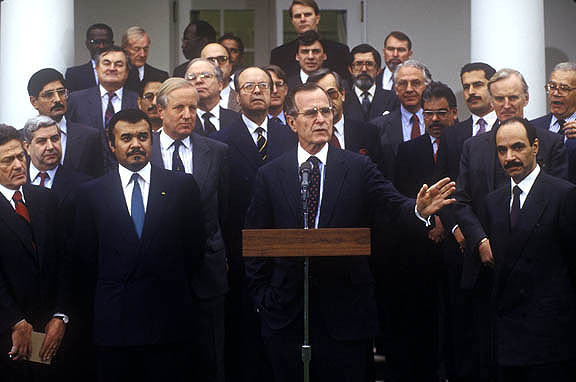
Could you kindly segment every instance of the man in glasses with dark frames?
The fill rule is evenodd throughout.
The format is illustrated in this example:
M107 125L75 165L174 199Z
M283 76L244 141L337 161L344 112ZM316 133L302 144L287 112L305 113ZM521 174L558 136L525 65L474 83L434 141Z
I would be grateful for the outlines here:
M382 175L367 157L328 145L332 135L334 109L326 92L318 84L307 83L290 90L285 106L289 126L298 136L298 144L275 161L261 168L257 175L253 196L246 218L246 228L299 228L303 226L300 199L299 167L306 161L312 166L310 192L309 215L310 228L371 227L378 216L387 215L395 216L398 223L413 227L424 226L429 216L443 206L453 202L449 197L455 185L447 179L430 187L423 187L418 194L417 201L403 197ZM376 304L374 296L374 280L367 257L352 257L332 258L317 258L311 262L310 293L310 331L312 348L311 381L369 381L372 360L372 339L378 331ZM253 258L245 260L250 296L259 314L266 351L273 367L275 382L302 381L301 347L303 332L303 260L278 258L267 260Z
M198 105L195 132L202 135L211 135L222 129L227 128L239 118L240 114L234 111L222 107L220 103L220 95L223 85L223 73L218 65L206 59L196 58L191 61L186 73L186 80L193 84L198 93Z
M96 56L100 50L110 47L114 44L114 38L112 28L105 24L93 24L88 29L86 33L86 38L85 45L90 53L91 59L88 63L82 65L71 67L67 69L65 75L69 91L71 92L84 89L98 85L98 79L96 69Z
M84 124L68 121L66 115L68 108L68 100L69 92L62 74L53 68L46 68L38 71L31 76L28 83L28 90L30 102L40 115L48 116L56 122L61 135L60 139L62 148L61 163L93 177L98 177L104 173L104 165L102 139L99 132Z
M380 88L376 82L376 79L381 70L381 57L377 50L368 44L360 44L352 49L351 54L353 59L350 63L348 68L352 81L349 94L346 98L346 102L344 107L347 115L353 119L367 122L380 116L384 115L397 107L397 99L393 92Z
M259 333L258 320L252 307L249 303L244 280L244 267L242 259L242 242L241 231L244 227L245 216L252 194L255 177L259 168L282 154L295 145L296 138L292 131L279 123L269 120L268 115L272 85L272 79L266 71L258 67L247 67L238 72L235 78L235 86L238 91L237 100L241 107L241 118L228 127L221 130L212 137L229 145L230 181L230 189L228 215L223 230L229 250L229 270L230 288L227 311L230 318L228 331L229 335L229 354L235 354L229 359L228 373L234 380L249 381L270 381L271 377L260 379L260 375L265 370L266 361L262 356L262 346Z
M220 92L220 105L225 108L235 111L240 111L240 106L237 101L236 96L237 92L231 85L232 64L230 61L230 55L226 48L220 44L216 43L211 43L204 47L201 52L201 58L211 61L221 69L222 73L222 88Z
M326 59L326 55L323 44L318 33L314 31L307 31L298 37L297 42L297 47L296 60L300 68L299 72L288 77L288 84L289 88L292 88L299 84L306 83L309 75L322 67Z
M157 94L162 82L158 81L146 81L141 84L139 90L139 94L138 103L139 109L146 113L151 122L153 131L158 131L162 126L162 121L158 112L156 101Z

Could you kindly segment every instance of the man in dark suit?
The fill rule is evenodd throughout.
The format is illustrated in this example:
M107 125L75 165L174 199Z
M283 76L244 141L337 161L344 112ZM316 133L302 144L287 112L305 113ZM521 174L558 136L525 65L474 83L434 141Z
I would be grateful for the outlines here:
M440 207L452 201L445 200L453 188L448 179L429 188L421 188L416 202L400 195L367 158L328 145L332 132L332 111L328 95L316 84L304 84L290 91L286 103L289 127L298 134L298 145L282 156L259 170L246 221L246 228L296 228L303 227L298 169L304 161L312 161L314 168L311 178L317 178L316 193L309 197L319 203L309 205L309 226L314 228L370 226L375 214L392 213L408 224L418 225L418 218L425 220ZM373 280L367 257L315 259L311 266L311 339L312 347L311 380L350 381L368 381L372 352L371 338L377 333L376 307L373 289ZM267 352L272 364L275 382L301 381L303 376L300 348L303 331L302 259L246 259L246 273L250 284L250 295L259 312Z
M289 76L287 80L289 89L303 83L306 83L310 75L322 67L326 59L326 55L324 46L319 34L313 30L309 30L298 36L297 43L296 60L299 66L299 71L296 73Z
M271 91L271 97L270 106L268 112L268 118L286 125L286 119L283 107L286 96L288 91L287 76L283 69L276 65L271 64L264 67L263 69L266 70L271 77L273 82L273 87Z
M318 24L320 20L320 10L317 4L314 0L293 0L289 9L289 13L292 24L298 36L309 30L318 32ZM345 45L335 41L323 39L322 43L325 52L327 56L325 65L332 70L335 71L344 78L348 77L347 66L350 60L349 48ZM296 61L297 47L297 39L273 49L270 58L270 63L281 67L286 73L289 78L298 74L300 67Z
M164 82L158 91L159 110L163 123L161 132L156 134L153 141L151 163L159 167L178 172L192 174L199 186L204 212L207 241L204 263L195 276L192 286L198 299L198 310L199 325L196 330L197 349L200 350L195 358L197 362L195 378L204 381L224 381L224 320L225 294L228 290L225 245L221 229L227 209L229 167L226 144L207 138L194 133L196 115L194 111L198 105L198 96L194 86L189 82L180 78L171 78ZM177 109L175 105L185 105L183 110Z
M147 64L147 59L151 43L149 36L143 28L139 26L132 26L126 30L122 38L122 48L127 52L129 59L131 68L125 86L128 89L138 92L144 83L152 81L162 82L169 77L168 73L164 71Z
M68 100L69 92L65 85L64 77L57 70L50 68L45 68L33 74L28 83L28 92L32 106L42 115L49 117L57 122L61 135L60 140L62 148L62 154L61 163L70 168L76 169L92 177L96 177L102 175L104 171L104 164L101 132L96 131L88 126L78 123L67 121L66 116L68 108Z
M195 132L202 135L208 135L213 134L220 130L228 127L240 118L240 114L234 111L222 107L220 103L220 95L223 85L223 73L219 66L208 60L200 58L196 58L191 61L186 73L186 78L196 89L198 94L197 113L199 117L196 120Z
M235 78L235 87L238 91L238 96L242 111L241 119L215 134L214 138L229 145L230 175L230 196L227 223L223 228L229 251L229 266L230 288L228 309L229 325L227 335L230 354L227 372L230 376L242 381L270 381L263 368L266 364L259 335L258 321L253 308L249 301L244 285L244 270L241 251L242 247L241 231L244 227L245 214L251 199L253 186L257 171L262 165L279 156L295 144L296 139L293 133L284 126L268 120L267 113L270 102L270 91L273 82L267 72L257 67L249 67L238 72ZM252 349L248 353L245 349Z
M495 258L495 279L493 296L494 334L494 352L499 374L499 381L574 381L576 377L576 316L575 267L574 254L576 250L573 237L576 226L574 219L576 212L576 188L573 184L546 174L537 163L539 140L536 136L536 129L524 119L512 118L502 123L496 134L496 148L500 164L510 179L507 185L489 194L485 201L485 226Z
M110 147L118 161L117 167L106 175L80 187L76 205L76 228L73 239L73 272L83 277L77 289L94 292L94 340L98 348L98 376L100 381L156 381L162 379L182 381L192 372L191 349L196 333L193 329L197 314L192 282L203 261L205 238L201 198L198 187L192 176L172 173L149 164L152 148L152 129L145 113L139 110L128 109L117 112L109 123L108 132Z
M62 284L61 257L63 246L58 229L59 225L56 196L48 190L26 184L26 157L20 133L11 126L0 125L0 238L3 247L0 253L0 346L3 351L0 360L0 372L2 379L10 382L48 380L55 370L22 362L31 356L31 336L33 330L45 332L46 336L40 350L40 355L43 360L50 360L56 355L65 332L68 318L64 311L66 291Z
M116 165L116 159L107 146L105 135L105 128L115 112L129 108L138 108L138 93L124 87L128 74L128 57L121 47L113 46L101 51L96 57L96 67L100 85L72 93L69 98L68 119L72 122L82 123L91 127L101 134L104 148L104 164L105 172Z
M196 20L190 22L184 30L182 40L182 53L188 61L181 64L174 68L173 75L175 77L180 77L184 78L188 65L192 59L200 57L200 52L208 43L212 43L216 41L216 31L210 24L202 20Z
M376 85L386 90L394 91L393 84L393 74L398 65L411 58L413 54L412 49L412 42L408 35L400 31L393 31L387 35L384 41L383 56L385 65L383 69L376 79Z
M98 79L96 71L96 56L100 50L108 48L114 44L112 29L107 24L91 24L86 33L86 38L85 45L90 53L91 59L88 63L81 65L67 68L65 75L68 88L71 92L93 87L98 85Z
M496 71L490 65L479 62L466 64L462 67L460 75L461 82L463 89L463 96L471 115L468 119L458 123L453 127L448 128L444 130L440 142L438 157L439 166L444 176L448 176L454 179L458 176L461 150L464 141L470 137L489 131L495 123L497 118L491 103L491 98L488 89L488 82L491 77Z
M376 79L381 67L381 57L377 50L368 44L361 44L352 49L351 54L353 58L348 68L353 82L344 106L346 113L350 118L367 122L383 115L397 107L397 99L393 92L381 88L377 86Z
M230 55L225 47L218 43L209 43L201 50L201 58L211 61L221 69L222 75L222 87L220 91L220 105L224 108L237 112L241 111L238 103L236 90L232 86L231 78L232 70L232 65L230 61Z

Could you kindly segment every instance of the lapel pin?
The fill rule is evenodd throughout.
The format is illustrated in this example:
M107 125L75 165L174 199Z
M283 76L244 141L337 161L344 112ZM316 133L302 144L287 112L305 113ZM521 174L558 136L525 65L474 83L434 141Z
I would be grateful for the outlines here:
M162 196L166 196L166 192L164 191L162 191L161 194Z

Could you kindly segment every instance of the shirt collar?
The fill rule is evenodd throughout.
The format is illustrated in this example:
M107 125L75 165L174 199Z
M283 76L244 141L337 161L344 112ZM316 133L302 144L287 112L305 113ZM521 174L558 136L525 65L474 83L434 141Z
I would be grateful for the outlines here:
M411 122L411 117L412 119L413 114L416 114L419 120L419 123L423 121L423 111L421 107L416 113L409 112L409 111L405 109L403 105L400 106L400 107L403 124L407 124Z
M21 192L23 201L25 202L24 195L24 193L22 191L22 187L21 187L17 190L13 190L6 187L0 184L0 192L12 205L13 201L13 196L16 191L20 191Z
M246 125L250 133L250 134L254 134L256 130L258 127L262 127L267 134L268 117L267 116L261 125L257 125L256 123L249 119L243 114L242 115L241 114L242 118L243 121Z
M222 99L228 97L229 97L230 91L230 82L227 86L220 91L220 98Z
M304 150L300 144L299 142L298 145L297 151L298 165L299 169L301 167L300 166L312 156L311 154ZM329 144L325 143L321 150L317 153L314 156L319 159L322 164L325 165L327 164L327 156Z
M485 128L486 132L490 131L495 122L496 122L497 118L495 111L491 111L491 112L481 117L474 114L471 115L472 117L473 126L477 126L478 120L482 118L486 121L486 126Z
M33 161L30 161L29 172L29 182L33 182L38 176L41 171L36 168L32 162ZM59 166L58 165L53 168L53 169L44 171L49 175L49 179L53 180Z
M342 115L342 117L338 122L334 123L334 128L337 130L339 135L343 135L344 133L344 118Z
M354 86L354 90L357 97L360 101L361 103L362 101L362 96L364 92L364 91L359 88L355 85ZM374 83L367 91L368 92L370 97L374 97L376 86Z
M510 178L511 188L511 195L513 195L513 187L517 184L522 191L522 193L526 194L527 195L530 191L536 179L540 172L540 168L538 164L537 164L534 170L521 181L520 183L516 184L512 178Z
M144 77L144 70L145 66L143 64L141 67L137 68L140 81L143 81Z
M300 78L302 83L305 84L307 81L309 77L310 76L301 69L300 70Z
M122 100L123 91L123 87L121 87L114 92L119 100ZM100 84L99 86L101 98L104 98L108 93L106 89Z
M162 130L160 133L159 138L160 136L160 142L162 150L166 150L172 146L175 140L173 139ZM189 148L190 144L190 138L188 135L187 137L181 140L181 142L185 148Z
M119 170L119 174L121 179L121 183L124 190L127 188L131 180L131 178L134 172L130 170L119 164L118 166ZM141 176L145 183L150 184L151 168L150 162L148 162L143 168L136 172Z
M576 120L576 112L572 114L572 115L565 119L566 122L572 121ZM550 126L552 126L557 123L558 119L553 113L552 116Z
M59 128L62 134L67 135L67 124L65 116L63 116L61 120L58 124L58 128Z

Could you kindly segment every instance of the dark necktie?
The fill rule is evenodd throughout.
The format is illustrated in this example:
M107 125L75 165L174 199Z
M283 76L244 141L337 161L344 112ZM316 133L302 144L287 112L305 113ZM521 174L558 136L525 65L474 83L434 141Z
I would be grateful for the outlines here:
M145 213L142 192L138 181L140 177L138 173L133 173L131 180L133 184L133 190L131 200L131 216L135 226L136 232L139 238L141 237L144 223Z
M334 127L332 136L329 142L332 146L340 149L341 147L338 137L336 135L337 131L336 127Z
M410 120L412 122L412 126L410 139L413 139L418 137L421 135L419 125L419 120L416 114L413 114L413 115Z
M515 226L517 221L520 213L520 195L522 191L518 185L513 186L513 197L512 206L510 212L510 224L512 230Z
M105 113L105 127L107 127L110 120L114 115L115 113L114 107L112 101L116 96L116 94L114 93L108 93L108 104Z
M274 117L270 118L270 120L275 122L279 124L284 124L280 118L278 117Z
M311 156L308 160L312 165L312 171L310 175L310 182L308 192L308 228L315 228L315 223L318 210L320 194L320 161L316 156Z
M185 168L181 159L179 152L179 148L182 144L183 143L179 140L174 140L173 145L174 149L172 157L172 171L181 173L185 172Z
M29 223L30 223L30 217L29 212L27 208L22 199L22 195L20 191L16 191L13 196L13 200L15 204L15 212L23 218Z
M37 175L40 177L40 181L39 185L42 187L45 187L45 184L46 180L50 178L49 174L45 172L41 172Z
M368 91L364 91L362 94L362 103L361 105L364 116L367 117L369 113L371 102L370 103L369 93Z
M477 135L481 134L486 132L486 125L487 125L486 121L482 118L480 118L477 123L479 126L479 128L476 134Z
M563 128L566 122L564 119L559 119L557 122L560 128L558 132L558 134L562 135L564 136L565 134Z
M214 125L210 120L211 117L213 117L213 113L207 112L202 115L202 117L204 124L204 130L206 135L209 135L216 132L217 131Z
M264 130L261 126L256 129L257 137L257 147L263 161L266 160L267 156L267 141L263 134Z

